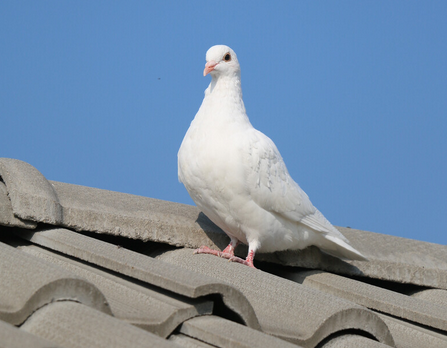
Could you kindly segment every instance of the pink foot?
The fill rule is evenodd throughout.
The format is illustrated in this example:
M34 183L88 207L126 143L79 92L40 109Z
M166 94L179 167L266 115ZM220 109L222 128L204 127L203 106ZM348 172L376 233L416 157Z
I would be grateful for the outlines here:
M229 259L229 261L234 262L240 263L245 265L256 269L256 268L253 263L253 260L245 260L241 258L234 256L233 257Z
M228 247L221 252L210 248L206 246L202 246L194 251L194 254L208 254L213 255L227 259L234 257L234 252L232 252L232 249L229 253L227 249L230 247Z
M232 262L240 263L253 268L256 268L253 263L254 257L254 251L249 251L247 258L245 260L234 255L234 246L230 243L222 252L210 248L206 246L202 246L194 251L194 254L208 254L213 255L227 259Z

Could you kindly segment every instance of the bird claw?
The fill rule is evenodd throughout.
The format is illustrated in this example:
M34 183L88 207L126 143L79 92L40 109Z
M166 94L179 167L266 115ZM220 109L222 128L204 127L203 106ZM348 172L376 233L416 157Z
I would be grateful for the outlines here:
M215 250L210 248L206 246L203 246L193 251L195 252L192 253L197 254L209 254L217 256L223 258L228 259L229 262L236 262L250 267L255 268L252 260L245 260L241 258L237 257L232 254Z
M234 257L234 253L229 253L225 251L228 249L226 249L222 251L218 251L210 248L206 246L201 246L201 247L193 251L195 252L192 253L197 254L209 254L217 256L222 258L229 259L233 257Z
M194 250L193 254L207 254L218 255L219 252L210 248L206 246L202 246L199 248Z
M253 263L253 261L251 261L251 262L235 256L234 256L230 258L229 257L229 262L235 262L240 263L242 264L256 269L256 268Z

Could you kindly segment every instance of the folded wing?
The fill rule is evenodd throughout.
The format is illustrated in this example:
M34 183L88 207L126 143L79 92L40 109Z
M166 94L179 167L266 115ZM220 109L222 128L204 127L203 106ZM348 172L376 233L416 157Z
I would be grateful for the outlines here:
M253 201L267 211L275 213L291 221L303 224L315 231L322 234L322 243L326 252L338 257L363 260L366 258L351 246L348 241L323 215L319 210L314 207L307 195L291 177L279 152L272 140L254 128L248 139L250 143L248 147L250 149L246 159L247 169L247 183Z

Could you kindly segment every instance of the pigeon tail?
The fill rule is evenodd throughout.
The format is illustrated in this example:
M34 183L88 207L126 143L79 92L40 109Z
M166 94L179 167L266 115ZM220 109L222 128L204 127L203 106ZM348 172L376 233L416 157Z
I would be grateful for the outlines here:
M330 255L340 258L352 260L367 261L369 260L366 257L354 248L349 244L336 236L330 235L325 235L325 239L331 241L330 245L326 244L321 250Z

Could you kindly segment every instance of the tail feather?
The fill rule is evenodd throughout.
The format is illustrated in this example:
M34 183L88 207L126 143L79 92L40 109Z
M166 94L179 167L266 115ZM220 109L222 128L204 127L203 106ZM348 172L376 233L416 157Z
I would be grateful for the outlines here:
M338 237L327 234L324 237L332 243L328 243L322 248L324 252L333 256L340 258L355 260L365 261L369 260L363 255L349 244Z

